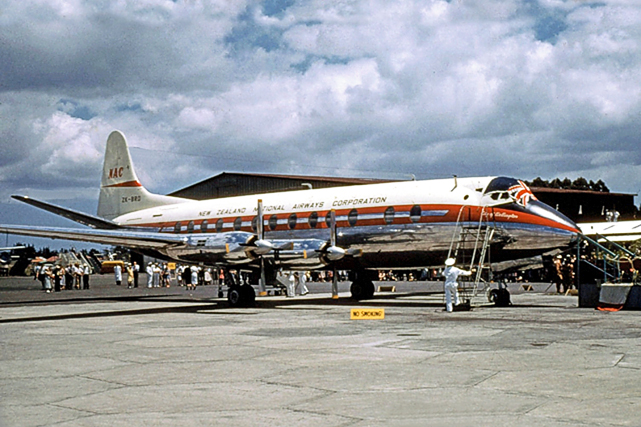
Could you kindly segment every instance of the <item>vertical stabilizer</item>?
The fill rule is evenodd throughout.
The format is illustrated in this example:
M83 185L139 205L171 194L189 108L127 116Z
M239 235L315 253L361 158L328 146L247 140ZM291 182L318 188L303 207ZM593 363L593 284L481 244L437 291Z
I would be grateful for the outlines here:
M157 206L185 202L185 199L149 193L140 183L135 173L125 137L120 131L112 131L107 140L97 215L110 220L128 213Z

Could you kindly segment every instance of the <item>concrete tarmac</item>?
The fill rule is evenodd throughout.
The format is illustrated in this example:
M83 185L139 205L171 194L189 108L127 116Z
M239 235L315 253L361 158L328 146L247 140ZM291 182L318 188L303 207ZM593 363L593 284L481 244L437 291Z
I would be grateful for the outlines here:
M93 281L92 290L45 294L29 279L0 278L0 427L54 426L346 426L641 426L641 312L631 311L609 313L577 307L577 297L547 294L548 284L537 284L530 293L512 284L512 307L501 308L485 304L466 312L443 313L442 283L396 283L398 292L377 294L373 300L354 302L342 291L340 300L331 300L328 284L309 284L313 293L303 297L262 297L255 308L230 309L224 300L215 298L215 287L203 287L189 294L182 289L118 289L105 277ZM350 320L350 308L385 308L384 320Z

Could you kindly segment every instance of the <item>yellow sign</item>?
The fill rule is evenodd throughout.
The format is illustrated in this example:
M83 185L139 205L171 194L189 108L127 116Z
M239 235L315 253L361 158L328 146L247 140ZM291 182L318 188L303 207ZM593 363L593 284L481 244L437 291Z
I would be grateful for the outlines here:
M175 270L176 268L176 263L168 263L167 266L169 270Z
M384 309L370 309L354 308L356 309L351 309L351 313L350 320L371 319L384 319L385 315L384 313Z

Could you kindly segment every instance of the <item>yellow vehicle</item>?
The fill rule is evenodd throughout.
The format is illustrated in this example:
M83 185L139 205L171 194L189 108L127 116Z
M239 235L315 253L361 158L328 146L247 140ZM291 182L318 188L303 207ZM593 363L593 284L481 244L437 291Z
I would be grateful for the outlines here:
M120 260L115 260L117 261L106 261L102 262L100 272L100 274L110 273L114 273L114 268L116 265L120 265L122 269L123 273L124 271L124 261Z

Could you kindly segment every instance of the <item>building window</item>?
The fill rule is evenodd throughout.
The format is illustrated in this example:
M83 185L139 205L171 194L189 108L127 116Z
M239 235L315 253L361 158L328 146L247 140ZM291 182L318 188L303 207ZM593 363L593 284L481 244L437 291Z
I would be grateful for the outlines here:
M241 217L237 217L234 221L234 230L236 231L240 231L242 227L242 219Z
M353 209L349 212L348 217L348 222L350 226L355 226L357 222L358 218L358 213L357 209Z
M189 233L193 233L194 229L194 221L189 221L188 225L187 226L187 232Z
M222 232L223 230L224 222L222 218L221 218L217 220L216 225L216 231L218 232Z
M270 216L268 223L270 230L274 231L277 228L278 222L277 216L275 214Z
M297 223L297 215L294 213L293 213L289 216L288 221L288 225L290 229L294 229L296 227Z
M312 212L309 216L308 221L310 228L316 228L318 223L318 219L319 217L317 212Z
M412 222L416 223L420 221L422 214L422 210L420 206L416 205L411 208L410 213L410 218Z
M391 225L393 223L395 214L395 211L393 207L389 207L385 210L384 215L384 220L387 225Z
M208 228L208 221L206 220L204 220L201 222L200 229L202 233L206 233Z
M182 226L181 222L177 222L175 225L174 229L174 233L180 233L181 231Z

